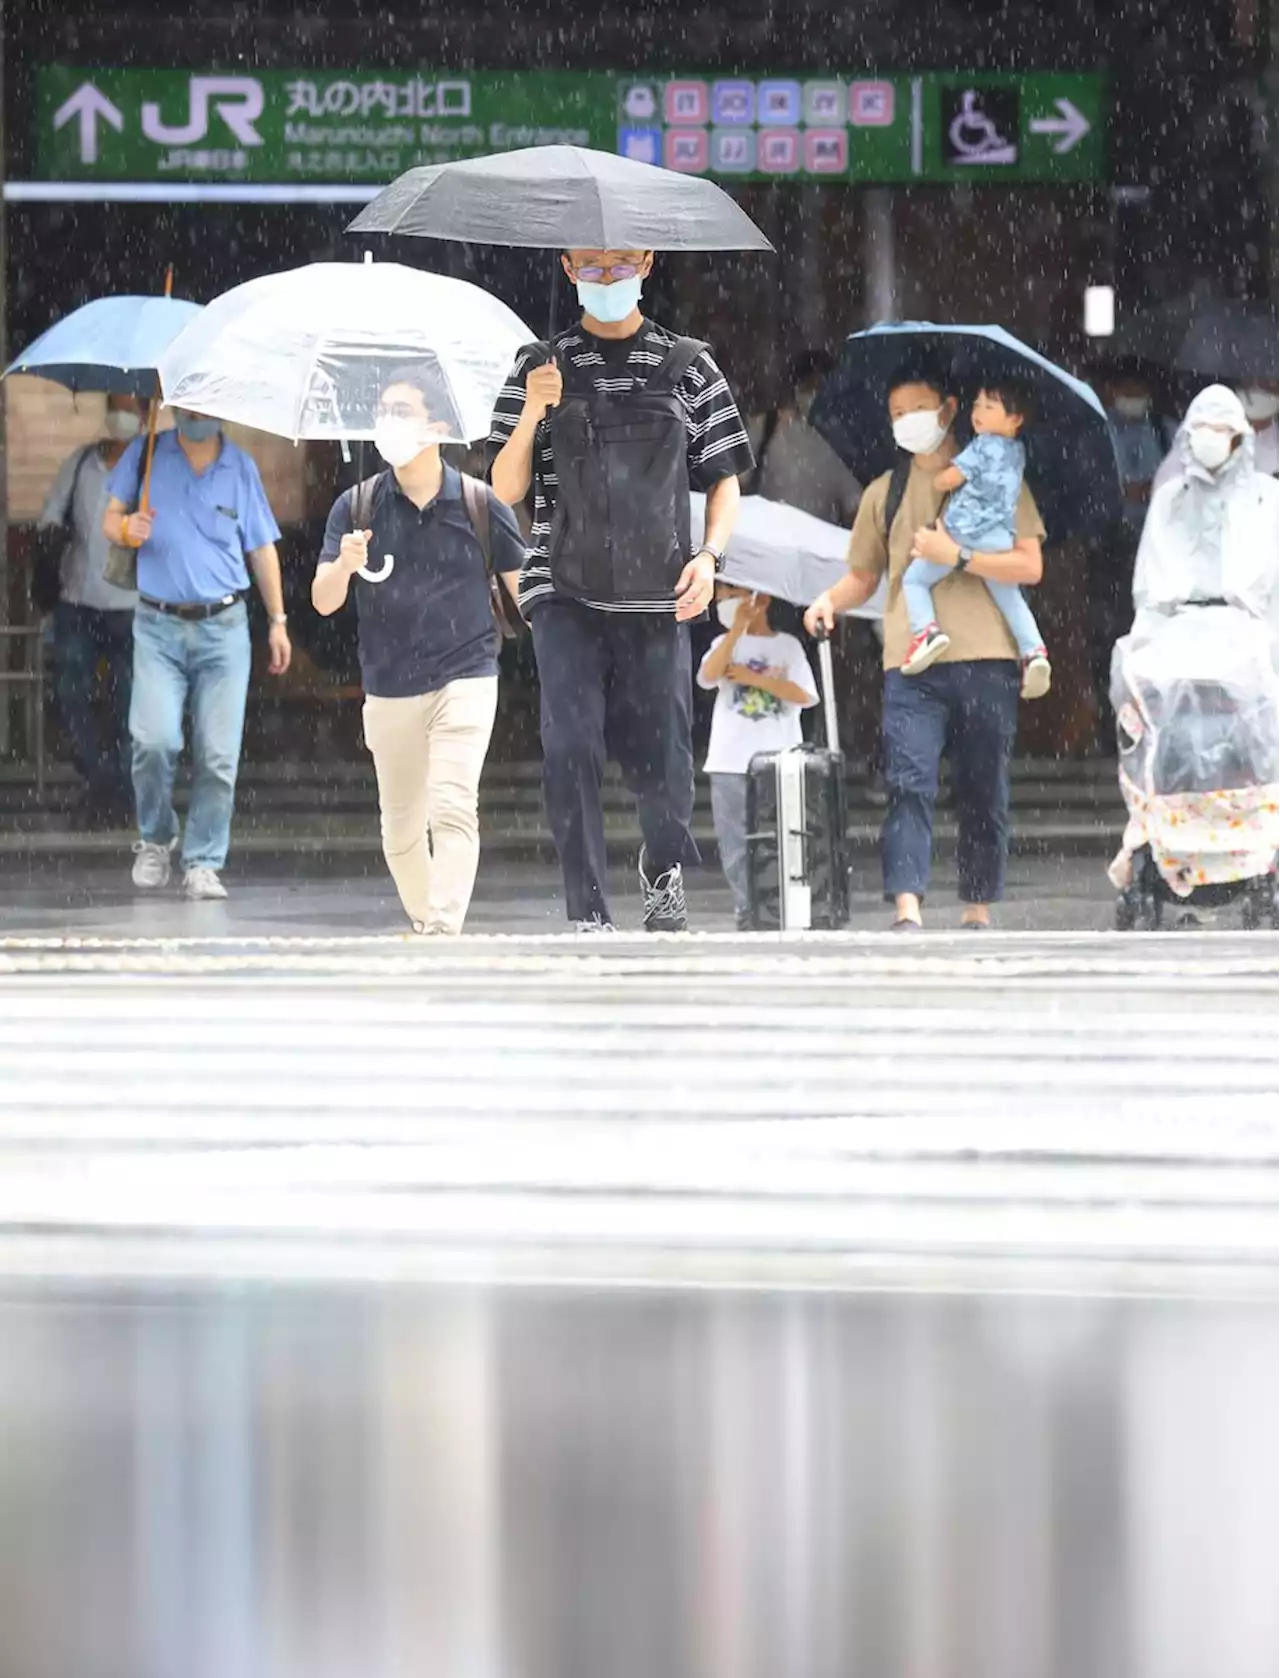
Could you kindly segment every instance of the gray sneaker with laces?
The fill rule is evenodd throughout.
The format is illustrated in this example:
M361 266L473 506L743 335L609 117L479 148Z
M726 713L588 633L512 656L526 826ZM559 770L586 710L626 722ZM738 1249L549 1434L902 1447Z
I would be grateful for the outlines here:
M645 852L641 850L639 874L644 904L643 924L646 932L682 932L688 930L688 916L684 887L682 865L676 864L651 881L647 876Z
M132 881L135 887L144 890L157 890L165 888L169 884L172 871L172 855L177 838L164 845L143 841L136 842L133 847L134 859L132 870Z

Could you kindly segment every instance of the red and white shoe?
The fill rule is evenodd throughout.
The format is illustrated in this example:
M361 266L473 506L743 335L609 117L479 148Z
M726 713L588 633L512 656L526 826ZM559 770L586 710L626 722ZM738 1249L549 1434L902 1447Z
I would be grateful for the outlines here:
M903 675L915 675L926 669L950 647L950 639L934 621L912 639L900 669Z
M1030 700L1045 696L1050 689L1052 672L1046 648L1042 646L1021 660L1022 677L1021 688L1021 698Z

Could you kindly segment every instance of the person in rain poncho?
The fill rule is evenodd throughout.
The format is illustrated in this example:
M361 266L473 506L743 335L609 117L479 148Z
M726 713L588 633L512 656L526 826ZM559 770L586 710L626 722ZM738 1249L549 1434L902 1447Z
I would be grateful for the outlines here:
M1135 633L1151 633L1153 616L1169 615L1183 603L1223 599L1267 623L1275 640L1278 571L1277 544L1280 482L1255 468L1255 431L1237 394L1223 385L1211 385L1191 402L1174 444L1178 473L1155 490L1140 544L1134 578Z
M1202 885L1254 877L1274 867L1277 838L1277 672L1280 668L1280 482L1254 468L1254 430L1236 393L1218 384L1199 393L1187 411L1176 442L1180 474L1155 491L1134 570L1134 626L1114 649L1112 690L1122 742L1120 779L1130 814L1121 851L1111 866L1111 878L1121 889L1130 882L1134 852L1147 843L1161 872L1179 895Z

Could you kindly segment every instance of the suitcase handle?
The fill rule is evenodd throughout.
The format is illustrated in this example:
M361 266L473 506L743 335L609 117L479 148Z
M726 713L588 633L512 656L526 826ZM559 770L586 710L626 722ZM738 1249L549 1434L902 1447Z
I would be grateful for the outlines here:
M833 752L839 751L838 722L834 688L833 664L830 642L830 633L824 624L820 623L816 627L815 637L818 647L821 692L827 748Z

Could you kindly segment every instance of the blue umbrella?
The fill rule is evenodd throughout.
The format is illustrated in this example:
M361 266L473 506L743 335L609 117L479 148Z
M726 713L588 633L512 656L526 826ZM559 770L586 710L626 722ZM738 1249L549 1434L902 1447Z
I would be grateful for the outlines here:
M948 380L949 388L967 405L984 381L1015 380L1028 390L1036 411L1023 432L1027 450L1026 477L1053 540L1099 532L1121 515L1121 487L1112 434L1104 408L1092 389L999 327L892 322L849 336L836 366L814 402L809 420L864 484L892 468L898 458L887 414L889 383L902 367L922 362ZM962 406L956 432L963 441L969 437L967 406Z
M6 369L6 374L33 374L59 383L72 390L154 397L158 388L156 367L162 353L183 328L200 312L200 305L168 296L120 296L99 298L80 307L48 329Z

